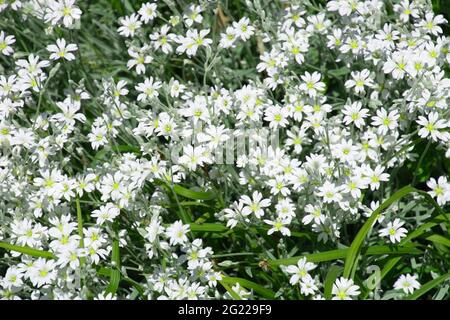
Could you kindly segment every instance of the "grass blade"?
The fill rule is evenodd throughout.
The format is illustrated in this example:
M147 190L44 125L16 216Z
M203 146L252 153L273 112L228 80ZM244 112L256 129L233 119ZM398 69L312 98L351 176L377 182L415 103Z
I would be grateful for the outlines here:
M414 230L409 233L408 234L400 243L400 245L402 245L406 243L411 241L411 240L420 236L427 232L428 230L437 225L448 220L450 218L450 214L446 214L444 215L439 215L431 219Z
M113 241L112 248L112 262L115 268L111 269L110 277L110 281L108 286L105 291L108 293L112 293L114 296L117 291L119 286L119 285L121 277L120 271L120 254L119 243L118 239L114 239Z
M450 247L450 239L447 238L443 236L436 234L434 234L427 237L425 238L428 240L433 242L438 243L447 247Z
M242 286L248 289L251 289L262 296L267 299L274 299L276 294L272 291L256 283L246 279L235 277L223 277L221 281L222 282L226 284L233 285L237 283L238 283Z
M332 287L335 281L341 274L343 270L343 268L338 266L332 265L329 269L325 279L324 286L324 296L327 300L331 299L332 291Z
M194 223L190 223L190 230L194 232L225 232L229 230L229 228L224 225L215 223L204 223L200 224Z
M271 266L285 265L289 265L296 264L299 259L306 257L308 261L316 263L321 262L343 259L348 255L349 247L344 249L340 249L317 253L307 254L300 256L282 259L272 260L268 261ZM395 246L374 246L367 248L364 253L366 255L381 255L385 254L390 255L404 255L408 254L415 255L424 253L419 249L413 246L393 247Z
M76 198L76 204L77 220L78 234L80 238L79 245L79 246L82 250L84 248L84 244L83 225L83 221L81 208L80 204L80 200L78 196ZM80 260L80 266L83 266L85 262L85 257L81 257Z
M356 270L357 264L357 259L359 255L362 245L369 231L383 210L387 208L396 201L404 197L409 194L414 192L418 193L423 196L425 201L432 205L440 215L445 215L442 209L431 197L428 193L414 188L410 186L405 186L396 192L376 209L369 218L363 225L354 239L347 254L345 263L344 268L344 272L343 277L349 278L352 273L352 270Z
M173 187L173 191L177 194L186 198L192 199L195 200L202 200L206 201L211 200L216 198L216 194L213 193L209 191L208 192L204 192L194 191L175 184Z
M27 246L20 246L14 245L4 242L0 242L0 248L7 249L5 250L20 252L20 253L36 257L40 257L48 259L54 259L55 257L51 252L42 250L35 249Z

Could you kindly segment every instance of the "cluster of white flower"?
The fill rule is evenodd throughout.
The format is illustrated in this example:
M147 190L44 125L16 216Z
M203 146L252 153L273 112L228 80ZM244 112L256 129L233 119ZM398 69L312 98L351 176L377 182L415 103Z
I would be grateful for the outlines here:
M33 1L0 1L0 15L19 10L27 19L15 22L25 25L34 19L46 25L47 41L33 52L20 52L16 36L0 29L0 57L6 66L0 72L0 241L37 250L31 256L20 250L3 253L0 269L7 266L0 281L0 298L96 299L141 297L155 299L232 298L234 293L248 299L254 294L236 283L226 295L216 284L225 276L213 258L213 250L190 225L204 219L185 208L203 205L200 201L181 203L173 184L194 185L208 192L220 189L220 205L210 207L206 217L234 229L258 227L285 246L296 230L301 230L323 243L336 249L349 225L364 222L395 190L391 175L409 161L418 161L413 142L418 136L450 159L450 123L447 102L450 97L450 80L443 72L450 62L450 38L443 36L444 17L432 13L429 1L395 1L391 9L382 1L330 0L323 9L297 1L284 7L282 14L261 8L260 1L247 1L248 16L228 17L219 5L203 1L186 6L181 12L169 9L165 4L146 2L133 13L119 18L115 31L122 46L123 77L102 77L101 81L91 81L86 70L78 83L69 76L72 69L82 70L83 47L72 35L80 25L82 3L71 0ZM323 279L318 266L303 258L296 265L282 266L291 286L299 286L302 296L323 300ZM378 242L400 243L417 224L390 210L374 225ZM450 182L443 176L428 179L429 194L442 206L450 201ZM351 279L339 277L331 288L334 299L348 299L360 296L360 287ZM132 290L112 291L102 271L119 272L125 280L139 274ZM257 141L243 153L231 146L238 159L227 164L217 151L234 140ZM391 285L407 294L420 287L417 277L407 274ZM278 143L270 146L263 143L263 132L277 133ZM230 58L247 50L252 62ZM119 264L114 260L119 250L124 256ZM176 160L171 156L175 150L181 152ZM66 79L55 86L53 78Z

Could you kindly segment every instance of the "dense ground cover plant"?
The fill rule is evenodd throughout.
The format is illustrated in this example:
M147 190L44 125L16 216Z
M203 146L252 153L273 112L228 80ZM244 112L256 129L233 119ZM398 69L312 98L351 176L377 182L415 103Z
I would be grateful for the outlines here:
M292 299L449 299L449 258L450 144L449 97L450 39L446 36L447 20L438 10L446 7L445 1L312 1L146 1L0 0L0 295L3 299Z

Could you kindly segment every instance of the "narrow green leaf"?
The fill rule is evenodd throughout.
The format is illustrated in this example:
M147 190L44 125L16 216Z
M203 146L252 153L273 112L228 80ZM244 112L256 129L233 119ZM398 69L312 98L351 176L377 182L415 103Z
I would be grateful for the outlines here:
M121 281L122 280L128 283L134 287L140 295L144 297L144 291L143 287L139 283L132 279L128 277L121 277ZM101 267L97 269L97 274L101 276L111 277L112 271L114 271L110 268Z
M306 257L309 262L313 262L315 263L319 262L330 261L345 258L348 249L337 249L339 250L334 250L316 253L301 255L303 256L297 256L289 258L285 258L273 260L269 260L268 263L273 266L284 265L292 265L297 263L301 258Z
M221 281L226 284L228 284L232 285L238 283L242 286L248 289L252 289L254 292L259 294L265 298L270 299L274 299L276 294L272 291L256 283L246 279L235 277L223 277Z
M308 261L316 263L321 262L343 259L348 255L349 248L344 248L346 249L341 249L322 252L293 257L289 258L273 260L268 260L269 264L273 266L284 265L289 265L296 264L301 257L306 257ZM395 246L374 246L367 248L364 253L366 255L381 255L385 254L390 255L403 255L410 254L415 255L424 253L420 250L413 246L393 247Z
M196 232L225 232L229 230L225 225L214 223L204 223L200 224L194 223L190 223L190 230Z
M443 236L436 234L434 234L427 237L425 238L428 240L437 243L441 244L447 247L450 247L450 239L447 238Z
M443 215L439 215L429 220L423 224L419 226L414 230L411 231L400 243L400 245L404 245L406 243L410 242L411 240L420 236L427 232L428 230L437 225L448 220L450 218L450 214L447 214Z
M20 252L20 253L36 257L40 257L48 259L55 259L55 256L50 252L42 250L35 249L27 246L20 246L14 245L4 242L0 242L0 248L7 249L5 250Z
M173 188L174 192L184 197L195 200L205 200L203 201L211 200L216 198L216 196L214 193L207 191L209 192L204 192L194 191L183 187L179 185L174 185Z
M83 227L82 210L81 212L80 200L78 196L76 198L76 204L77 220L78 230L78 234L80 238L79 245L79 247L83 249L84 247L84 242ZM84 265L85 261L85 257L81 257L80 260L80 267Z
M445 281L450 278L450 272L428 282L421 287L410 295L405 298L407 300L415 300Z
M110 281L108 286L105 291L114 295L117 292L119 285L121 277L120 268L120 255L119 242L117 238L113 240L112 247L112 260L114 267L115 268L111 270L110 275Z
M369 218L364 224L361 228L353 241L347 254L345 263L344 268L344 272L343 277L349 278L352 273L352 270L356 270L357 266L357 258L360 252L363 243L369 231L383 210L387 208L396 201L413 192L418 193L423 196L425 200L434 207L439 214L444 215L446 214L443 211L435 201L431 198L429 194L423 191L414 188L410 186L405 186L396 192L376 209Z
M325 279L324 286L324 296L327 300L331 299L332 293L332 287L336 279L342 274L343 268L338 266L332 265L329 269Z
M386 263L381 271L380 278L381 281L395 266L402 258L400 255L400 257L396 257L392 258Z

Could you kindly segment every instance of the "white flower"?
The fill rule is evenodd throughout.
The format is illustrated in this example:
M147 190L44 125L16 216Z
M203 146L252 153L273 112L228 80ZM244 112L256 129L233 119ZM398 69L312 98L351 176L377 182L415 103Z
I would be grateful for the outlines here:
M186 86L185 85L180 83L178 80L174 80L172 83L172 85L170 87L170 94L171 96L176 98L177 97L182 93L183 93L186 88Z
M325 89L325 83L324 83L320 81L322 75L318 72L313 72L313 74L310 74L310 73L306 71L304 75L301 76L301 78L304 82L300 85L300 90L301 90L307 93L310 97L314 97L316 96L318 92L323 92Z
M133 69L131 68L136 67L136 71L138 75L140 74L144 74L146 69L145 65L150 63L153 61L153 57L146 53L147 49L149 48L145 46L137 50L132 49L128 49L128 53L131 57L131 58L127 63L127 68L129 69Z
M359 286L355 285L352 279L347 279L343 277L341 277L337 279L336 280L332 287L332 294L335 296L331 299L334 300L352 300L352 297L356 297L356 296L360 295Z
M267 224L271 225L273 227L268 230L267 234L270 235L275 232L281 232L282 235L286 236L290 236L291 234L290 230L286 227L285 226L285 225L289 225L289 221L278 218L274 221L273 221L266 219L263 221Z
M434 16L433 12L429 12L425 14L425 19L423 19L416 24L416 26L421 27L427 31L425 32L428 32L436 36L443 32L442 28L438 24L443 24L447 22L447 20L441 15Z
M335 184L328 181L325 181L323 185L320 187L318 187L318 190L317 195L323 198L324 203L339 202L342 200L342 195L340 192L342 188L340 187L336 187Z
M439 205L445 205L449 200L450 202L450 185L447 181L447 178L444 176L440 176L437 181L433 178L429 178L431 179L427 182L427 186L432 190L427 192L431 195L431 196L436 198Z
M159 32L154 32L154 33L150 35L150 39L153 41L153 45L156 50L161 49L162 53L168 54L173 51L173 46L172 48L171 42L175 39L175 35L172 33L168 33L170 29L170 25L163 25L160 30Z
M11 47L10 45L15 43L15 37L12 35L7 35L2 31L0 31L0 52L5 55L8 56L14 53L14 51Z
M230 27L227 27L225 32L221 34L221 39L219 45L223 48L228 48L233 47L237 38L237 36L234 28L229 26Z
M250 21L248 17L243 17L237 22L233 22L234 33L244 41L248 40L254 33L255 28L254 27L250 25Z
M412 294L415 290L420 288L421 286L419 282L417 280L417 275L413 275L407 274L405 275L401 275L394 284L394 289L399 290L403 290L405 294Z
M348 125L348 124L353 123L358 129L362 129L362 128L365 124L365 120L364 120L368 115L369 110L365 108L362 109L362 103L359 101L355 101L357 102L354 102L350 105L345 105L343 111L342 111L345 116L343 119L344 123Z
M397 110L394 110L388 113L387 112L384 108L381 108L376 111L376 116L372 116L372 125L377 126L378 126L378 132L383 135L385 134L390 130L394 130L397 128L398 124L397 120L399 119L400 115L399 115Z
M66 43L65 39L61 38L56 40L56 45L51 45L47 46L47 51L51 52L50 59L53 60L65 59L69 61L74 60L75 58L74 54L70 52L78 51L77 50L78 48L76 44L68 44L66 47Z
M181 220L179 220L167 227L166 232L167 237L169 237L169 241L171 245L183 244L187 242L188 240L187 236L186 234L190 231L190 227L188 224L184 225L183 224Z
M147 101L154 98L158 97L159 94L158 91L161 88L162 84L160 81L157 81L152 77L148 78L145 78L144 82L139 84L135 87L137 91L142 92L137 96L137 101Z
M203 18L201 14L200 14L203 10L202 6L191 4L186 13L183 16L184 21L187 26L190 27L195 23L196 23L200 24L203 20Z
M307 296L310 295L314 295L317 290L319 290L316 284L316 283L315 279L310 276L306 276L308 277L302 277L302 279L300 281L300 292L305 295Z
M289 115L288 110L277 105L275 106L270 106L270 107L266 109L265 114L264 120L269 122L269 127L272 128L284 127L288 124L288 120L287 118Z
M29 273L30 280L35 287L40 287L46 284L50 284L55 281L57 276L57 272L56 263L52 260L47 260L43 258L38 258L34 263Z
M401 240L401 238L406 237L407 231L406 229L402 227L404 224L404 222L397 218L392 222L389 222L386 227L380 230L379 231L380 236L388 236L390 240L393 243L402 241Z
M157 15L157 7L156 3L143 3L141 7L138 12L141 17L141 21L145 23L146 24L150 21L154 19Z
M88 135L89 142L91 143L93 149L96 150L101 146L105 145L108 142L107 137L107 128L103 126L99 127L94 126L91 131Z
M435 112L428 113L428 119L422 116L419 116L417 122L421 127L418 133L420 137L425 138L430 136L433 141L436 141L440 139L446 138L446 135L444 135L438 130L442 129L447 128L447 121L443 119L439 119L439 115Z
M45 18L46 22L51 22L53 26L59 24L61 19L63 20L63 25L66 27L71 27L75 21L80 19L82 12L75 4L75 0L60 0L56 1L49 1L49 11L45 14Z
M245 195L242 196L240 201L245 205L242 210L242 214L246 216L252 214L253 212L257 218L261 218L264 214L264 208L265 208L269 207L271 203L270 199L263 199L263 197L261 193L257 191L254 191L252 195L252 199L249 197Z
M330 11L338 11L341 16L349 16L353 11L357 9L359 2L352 0L340 0L336 1L329 1L327 4L327 9Z
M367 69L363 69L362 71L358 72L351 72L352 79L345 82L345 87L348 88L353 88L354 86L356 93L360 93L364 92L364 87L368 87L370 88L374 86L374 82L373 81L370 77L370 71Z
M24 275L17 267L12 266L8 268L5 275L1 281L0 279L0 283L5 287L9 289L18 288L19 288L23 285L23 281L22 279Z
M374 170L373 168L372 170L369 166L363 166L362 174L367 177L368 182L370 186L371 190L377 190L380 186L380 182L387 181L389 181L389 174L385 173L384 172L385 168L379 165L377 165Z
M392 73L392 77L395 79L402 79L406 73L407 67L411 60L409 56L402 52L397 51L392 54L392 56L388 58L387 62L384 63L383 68L384 73Z
M394 9L395 11L400 13L400 18L405 24L410 18L410 16L416 18L420 17L419 16L419 10L416 8L414 3L410 3L409 0L403 0L400 4L396 4L394 5Z
M197 29L194 30L190 29L187 32L186 37L180 36L175 40L181 45L176 48L176 52L180 54L185 52L190 57L196 55L197 50L200 46L209 47L212 43L212 39L205 38L211 30L208 29L202 30L201 29L199 33Z
M139 21L139 17L137 14L133 14L130 16L126 16L119 19L119 21L121 25L118 29L119 34L125 37L132 37L136 34L135 33L142 25L141 21Z
M117 217L120 213L120 209L115 205L111 203L107 203L106 205L102 205L99 209L93 211L91 216L95 218L97 218L97 225L101 225L106 221L112 222L116 216Z
M320 224L324 222L326 217L325 216L322 212L321 208L318 206L314 206L310 204L309 204L307 205L306 205L304 210L308 214L303 217L302 222L302 223L306 224L306 225L311 223L313 220L315 224Z
M96 297L95 295L94 300L117 300L117 296L110 292L106 293L107 292L100 292Z
M205 162L209 162L209 160L205 155L205 151L206 151L204 147L200 146L195 147L191 145L188 145L183 147L183 154L178 160L180 164L185 165L188 169L193 171L196 170L197 166L198 166L202 167Z
M305 278L308 278L309 274L309 272L317 267L317 265L311 262L307 262L307 258L306 257L302 257L302 258L298 260L297 265L290 265L285 268L285 271L292 275L289 281L291 285L295 285L296 284L301 280Z

